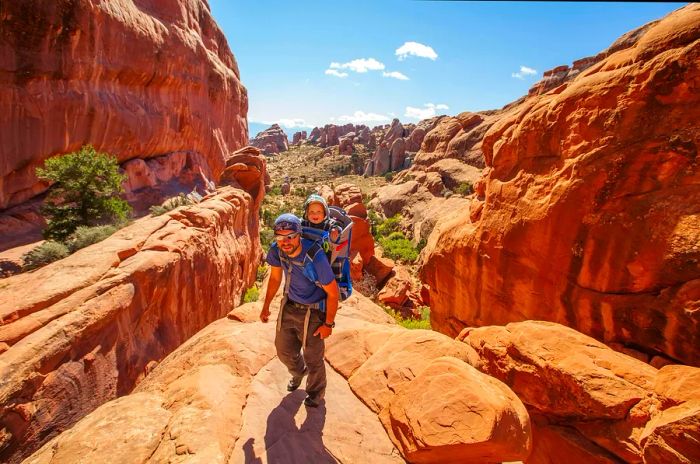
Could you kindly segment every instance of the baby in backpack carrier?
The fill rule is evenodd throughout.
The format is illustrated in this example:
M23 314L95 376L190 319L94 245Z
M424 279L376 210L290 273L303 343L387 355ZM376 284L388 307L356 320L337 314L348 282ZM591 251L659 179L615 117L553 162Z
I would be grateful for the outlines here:
M337 241L341 231L340 225L335 220L330 217L328 207L324 198L316 194L311 194L306 200L304 204L304 213L302 223L302 227L310 227L330 232L329 233L330 240L334 242Z
M302 223L302 227L310 227L330 232L329 233L330 242L336 242L342 231L340 226L334 219L330 217L328 206L324 198L316 194L311 194L305 202ZM342 263L336 261L330 264L336 279L342 277ZM331 258L331 250L327 247L329 242L325 242L324 250L330 261Z

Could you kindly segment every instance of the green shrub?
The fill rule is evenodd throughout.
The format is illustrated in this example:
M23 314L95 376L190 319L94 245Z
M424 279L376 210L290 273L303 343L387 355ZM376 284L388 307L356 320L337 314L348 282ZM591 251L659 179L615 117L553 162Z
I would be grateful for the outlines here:
M70 254L68 247L64 244L59 242L49 240L34 248L22 256L23 262L23 270L32 270L58 260L64 258Z
M427 240L425 238L421 238L416 246L416 249L419 254L427 244Z
M268 193L270 195L281 195L281 186L279 185L273 185Z
M375 240L390 235L391 233L399 231L400 224L402 220L402 216L400 214L396 214L396 215L392 217L382 221L378 216L374 216L379 220L375 228Z
M399 315L398 317L402 320L396 320L400 325L408 329L416 329L433 330L430 321L430 311L428 307L421 307L421 320L411 319L404 319Z
M258 287L254 285L254 286L247 289L244 295L243 300L244 303L248 303L257 301L259 296L259 291Z
M395 173L393 171L389 171L383 175L384 179L388 182L391 182L393 179Z
M67 246L71 253L95 243L97 243L105 239L117 231L117 227L110 225L92 227L86 226L78 226L76 230L70 235L65 243Z
M42 210L47 219L47 226L44 232L44 238L63 241L80 225L95 225L115 221L124 221L132 208L117 195L123 191L122 183L126 177L119 172L119 166L116 158L104 153L98 153L91 145L86 145L78 151L46 160L44 168L37 168L36 173L39 178L52 183Z
M430 321L430 311L427 306L421 307L421 317L419 320L410 318L403 318L401 314L386 306L382 305L385 311L394 318L398 325L410 330L420 329L427 330L433 330Z
M256 278L256 282L262 283L267 273L268 266L266 265L261 265L257 267Z
M454 193L462 195L469 195L474 192L472 183L468 181L460 183L454 190Z
M406 263L412 263L418 258L418 252L410 240L406 240L401 233L396 232L387 237L379 239L379 243L383 249L386 257Z

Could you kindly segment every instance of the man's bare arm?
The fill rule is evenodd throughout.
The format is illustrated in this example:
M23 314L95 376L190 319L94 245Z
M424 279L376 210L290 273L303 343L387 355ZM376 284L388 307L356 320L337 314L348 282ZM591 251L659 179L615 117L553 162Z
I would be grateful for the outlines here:
M269 308L271 303L279 288L282 279L283 271L281 267L275 266L271 266L271 271L264 302L262 310L260 314L260 318L262 322L268 322L270 314Z

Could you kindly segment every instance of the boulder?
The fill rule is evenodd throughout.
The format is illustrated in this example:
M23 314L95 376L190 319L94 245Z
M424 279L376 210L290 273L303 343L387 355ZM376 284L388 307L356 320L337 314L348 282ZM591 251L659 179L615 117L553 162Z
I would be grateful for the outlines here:
M377 299L384 304L392 308L397 310L404 306L409 300L408 294L412 287L412 281L409 271L403 266L395 266L393 272L395 273L390 277L377 296Z
M334 188L338 203L341 207L345 207L352 204L357 203L363 203L362 191L357 185L350 183L343 183Z
M503 326L490 326L468 330L464 339L477 351L484 362L483 371L506 382L526 404L537 408L540 412L552 415L593 419L624 419L632 407L644 399L653 388L657 370L645 363L616 352L599 342L572 329L550 322L526 321Z
M376 279L377 286L381 288L384 284L386 280L391 274L396 264L393 260L381 256L381 249L375 249L375 254L365 266L364 269Z
M482 374L472 366L454 357L441 357L434 360L411 381L397 388L394 396L380 415L383 425L409 462L424 463L502 462L523 460L528 457L531 447L530 419L524 405L510 389L500 381Z

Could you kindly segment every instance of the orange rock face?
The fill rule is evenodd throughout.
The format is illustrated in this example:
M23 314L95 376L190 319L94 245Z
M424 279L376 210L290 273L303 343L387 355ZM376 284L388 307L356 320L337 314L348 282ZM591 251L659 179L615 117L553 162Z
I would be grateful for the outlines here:
M551 322L527 321L507 325L465 329L460 337L478 353L480 370L505 382L526 405L533 420L533 452L527 463L567 462L571 464L633 462L658 463L672 462L695 463L698 457L697 443L700 436L700 369L687 366L667 366L660 370L629 356L616 352L599 342L572 329Z
M433 327L454 336L463 327L536 319L559 322L604 341L628 345L690 364L700 365L700 265L700 171L697 166L697 152L700 141L700 65L700 5L689 5L652 24L606 57L558 87L540 95L531 96L507 108L484 136L482 147L489 170L484 181L484 207L459 212L432 237L425 249L421 277L431 288Z
M122 162L137 158L147 159L185 151L204 161L202 166L216 181L223 170L226 156L247 142L247 93L240 81L238 67L223 34L214 21L207 2L199 0L181 0L157 3L157 8L151 1L105 2L39 0L28 5L23 2L3 2L0 6L0 179L0 209L19 204L45 190L46 185L38 182L33 172L47 157L76 150L88 142L97 149L114 155ZM135 182L152 182L147 176Z
M43 443L103 403L131 391L153 363L159 361L207 324L223 316L239 303L245 290L254 280L261 253L258 234L258 208L263 192L264 166L263 162L243 170L240 162L234 162L229 169L237 169L228 177L250 187L251 193L226 186L199 204L177 209L160 216L142 218L102 242L85 248L66 258L34 271L7 278L0 293L0 343L7 348L0 355L0 426L2 441L0 461L17 462L38 448ZM232 159L240 161L247 155L239 154Z

